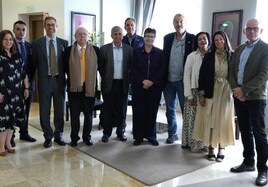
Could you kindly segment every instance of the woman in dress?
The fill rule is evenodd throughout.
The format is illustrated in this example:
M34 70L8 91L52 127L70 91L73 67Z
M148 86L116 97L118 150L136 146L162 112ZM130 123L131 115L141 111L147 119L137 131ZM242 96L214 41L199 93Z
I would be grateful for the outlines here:
M153 45L156 34L155 29L147 28L144 33L144 46L140 48L134 49L133 56L133 61L131 70L132 76L132 83L131 83L133 94L133 101L132 105L133 109L133 135L135 140L133 144L137 146L142 143L144 138L148 140L148 142L155 146L159 145L156 135L156 119L162 92L163 86L164 77L165 69L165 63L163 51Z
M22 59L16 47L14 37L11 31L8 30L4 30L0 32L0 88L0 156L6 156L7 153L15 153L15 149L11 147L10 141L15 127L18 120L22 122L25 120L24 109L24 99L27 99L29 95L29 83L22 64Z
M234 134L233 130L234 124L234 108L233 103L232 92L230 86L228 82L228 67L230 62L232 51L230 43L226 34L222 31L218 31L214 33L212 40L211 52L207 53L204 58L200 69L198 95L199 93L199 102L201 106L205 108L205 113L204 120L200 120L196 121L198 127L203 127L199 129L199 137L194 137L197 139L203 141L204 145L209 146L209 150L208 159L211 160L222 161L224 158L224 148L229 145L234 145ZM214 152L214 148L218 148L217 157L216 157ZM202 125L198 125L198 123L203 123Z
M184 93L186 100L184 107L183 119L182 138L182 148L190 148L192 152L199 152L205 150L202 141L199 141L192 138L193 129L196 116L197 105L198 95L198 86L199 72L202 62L204 55L209 51L210 39L210 35L206 32L199 32L195 37L194 41L195 51L188 55L187 58L184 70L184 79L183 77L184 85Z

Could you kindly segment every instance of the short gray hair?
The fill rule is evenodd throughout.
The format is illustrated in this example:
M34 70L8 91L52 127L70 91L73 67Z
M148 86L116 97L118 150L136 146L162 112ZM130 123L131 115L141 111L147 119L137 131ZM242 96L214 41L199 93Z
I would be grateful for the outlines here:
M111 34L116 33L114 32L118 32L123 33L123 29L119 26L114 26L111 30Z

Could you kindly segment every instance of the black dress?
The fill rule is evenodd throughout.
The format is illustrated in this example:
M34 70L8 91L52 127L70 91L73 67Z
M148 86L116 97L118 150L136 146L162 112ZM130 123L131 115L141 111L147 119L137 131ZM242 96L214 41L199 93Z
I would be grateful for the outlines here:
M13 55L10 57L4 52L0 52L0 92L4 97L3 101L0 105L0 133L8 129L14 129L17 121L21 121L22 124L25 120L24 109L24 94L23 96L24 90L23 81L25 77L25 71L22 64L22 57L18 54Z

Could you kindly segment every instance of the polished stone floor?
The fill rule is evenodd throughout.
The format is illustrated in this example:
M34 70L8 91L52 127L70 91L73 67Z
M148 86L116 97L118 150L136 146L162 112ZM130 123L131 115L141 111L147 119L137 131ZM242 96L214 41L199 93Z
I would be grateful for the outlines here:
M16 154L9 154L5 157L0 157L0 186L37 187L59 187L63 186L70 187L123 187L127 186L136 187L141 187L145 185L128 176L75 149L68 145L63 147L54 144L50 149L43 149L43 137L42 132L37 129L30 126L29 129L30 133L33 137L37 138L37 142L33 143L26 142L16 139ZM249 186L254 186L254 181L258 172L235 174L229 172L230 167L241 163L242 155L242 148L241 143L238 139L235 146L230 146L226 148L226 158L223 162L212 164L204 168L199 169L192 172L156 185L155 187L195 186L202 186L206 187L215 186L224 186L227 181L228 186L242 187ZM30 118L38 118L38 105L34 103L31 111ZM158 120L165 120L165 112L164 108L160 108ZM180 112L177 118L181 118ZM15 137L19 137L18 132Z

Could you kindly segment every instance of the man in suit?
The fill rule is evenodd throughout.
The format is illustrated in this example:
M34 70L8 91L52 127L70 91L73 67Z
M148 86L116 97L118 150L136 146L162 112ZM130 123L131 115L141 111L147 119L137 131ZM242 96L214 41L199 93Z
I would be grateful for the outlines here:
M233 56L230 71L230 84L233 91L235 108L244 149L243 154L244 159L241 165L230 168L230 171L237 173L247 171L255 171L255 158L254 142L255 142L257 157L257 165L258 175L255 182L257 186L263 186L267 184L267 161L268 153L267 136L265 130L265 112L267 93L268 67L268 44L263 42L259 37L263 30L258 19L251 19L246 22L245 28L243 31L248 40L247 42L236 49Z
M177 131L176 108L176 103L177 105L176 99L178 95L178 97L181 110L183 112L185 96L184 98L183 74L184 72L184 67L187 56L194 50L194 39L195 35L191 34L186 31L186 22L185 17L181 14L176 14L173 20L173 24L176 32L171 33L164 36L164 44L163 49L167 65L166 83L163 91L166 105L166 113L168 125L168 138L166 139L166 143L170 144L174 143L174 141L178 140Z
M56 36L57 27L57 23L55 17L46 17L44 21L44 28L46 32L46 36L42 37L38 39L32 43L33 53L33 60L37 69L38 81L39 102L40 120L41 126L44 134L45 141L43 145L46 149L52 146L52 139L54 136L54 141L59 145L63 146L66 144L62 138L63 131L64 125L64 114L65 92L65 76L63 68L63 54L69 42ZM53 100L54 114L54 119L55 131L51 128L50 121L50 116L51 100Z
M118 26L114 26L111 30L111 35L113 42L105 45L100 48L99 70L101 77L101 88L103 96L104 102L104 117L103 134L102 141L106 144L109 140L110 135L111 137L113 126L113 122L114 120L117 127L116 134L120 141L126 141L127 139L125 135L124 136L125 127L123 122L124 118L124 109L127 105L130 76L129 74L131 58L133 52L132 47L122 43L123 33L123 29Z
M24 88L29 90L29 96L25 101L25 119L23 123L18 123L17 125L19 126L20 130L20 140L23 140L29 142L34 142L37 140L36 139L29 135L28 128L28 121L31 103L34 90L34 76L35 72L34 67L32 61L32 53L31 44L27 41L25 41L26 34L27 32L27 28L26 23L20 20L16 21L13 25L13 32L15 36L16 44L17 47L22 56L23 61L23 65L26 70L26 73L28 77L29 81L29 88ZM11 144L14 148L15 146L15 140L14 142L15 134L15 130L14 132L11 140Z
M92 115L95 99L95 93L96 81L98 62L99 48L92 45L88 43L88 31L83 27L79 27L76 29L75 36L76 41L74 44L67 48L64 54L64 69L67 75L67 81L68 99L70 107L71 123L71 146L77 146L77 142L80 138L78 134L79 134L80 124L80 112L83 111L84 117L83 133L82 137L85 144L89 146L93 145L90 134L92 129Z

